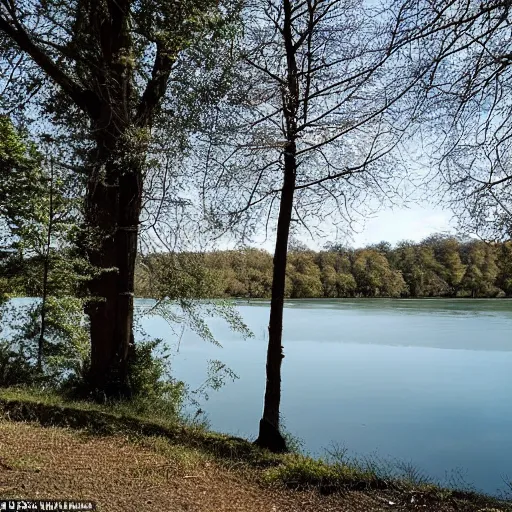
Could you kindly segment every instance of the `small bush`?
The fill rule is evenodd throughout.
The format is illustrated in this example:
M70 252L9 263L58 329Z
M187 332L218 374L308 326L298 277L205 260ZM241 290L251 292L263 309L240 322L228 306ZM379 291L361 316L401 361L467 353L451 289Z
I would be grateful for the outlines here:
M41 379L48 385L58 388L62 385L68 385L69 381L76 382L82 380L90 358L90 345L86 319L83 313L83 301L72 297L56 297L48 296L46 303L46 327L44 333L41 366ZM41 301L32 301L28 304L12 305L6 313L9 323L9 330L7 338L11 351L11 357L15 352L19 354L17 359L26 361L26 365L36 367L41 331L41 325L42 305Z
M184 400L185 386L183 382L174 380L169 373L168 354L155 355L155 351L161 346L162 341L158 339L136 343L129 364L129 375L132 398L129 405L131 410L138 414L149 414L169 419L177 419Z
M396 474L394 476L399 479L406 484L413 486L418 486L427 485L432 483L427 475L411 462L406 461L396 460L394 464Z
M304 440L295 435L288 430L285 424L285 418L280 414L280 432L283 437L285 441L288 452L294 454L298 455L303 454L305 445Z
M23 385L32 385L40 379L34 365L30 364L23 356L23 355L13 350L8 342L0 342L0 387L7 387Z
M302 488L317 487L324 491L332 491L346 487L384 487L384 482L380 482L373 473L362 471L354 467L337 463L329 464L321 459L316 459L302 456L290 455L284 457L284 463L278 466L268 469L264 478L269 482L280 482L287 486Z

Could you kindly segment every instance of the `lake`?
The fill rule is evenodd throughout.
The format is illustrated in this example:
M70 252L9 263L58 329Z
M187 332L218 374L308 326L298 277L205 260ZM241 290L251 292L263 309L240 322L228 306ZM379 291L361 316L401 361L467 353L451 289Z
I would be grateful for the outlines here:
M285 306L283 344L285 356L282 369L282 411L286 430L303 441L304 450L315 456L325 455L325 449L333 445L346 447L349 455L409 462L422 473L444 484L471 486L491 494L507 489L503 479L512 478L512 300L405 300L365 299L361 300L289 300ZM173 374L195 388L205 380L207 359L219 359L240 376L235 382L228 381L220 391L211 393L202 407L207 413L212 429L254 439L256 435L263 402L269 303L263 300L236 306L255 336L244 341L240 335L232 332L222 320L215 318L208 322L223 348L205 342L190 330L185 330L176 353L180 332L174 333L161 317L145 317L141 322L148 334L162 338L174 346Z

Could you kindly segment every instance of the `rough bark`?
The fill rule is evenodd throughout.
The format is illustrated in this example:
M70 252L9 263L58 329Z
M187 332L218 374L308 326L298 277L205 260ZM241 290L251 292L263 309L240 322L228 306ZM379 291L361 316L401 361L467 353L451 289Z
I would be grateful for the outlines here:
M103 393L108 397L125 397L131 394L128 377L128 364L130 348L133 343L132 323L133 319L134 271L137 250L137 242L141 197L141 169L119 169L111 172L119 175L117 184L107 184L90 181L88 189L88 204L87 213L89 225L100 229L104 235L99 245L89 250L89 260L98 269L104 269L100 275L91 281L90 288L92 295L97 298L91 302L88 308L91 333L91 366L89 374L89 385L93 391Z
M102 128L100 119L96 137L97 153L88 183L85 209L86 215L86 224L92 235L94 242L88 246L89 261L102 272L90 282L90 291L94 298L88 306L91 337L91 365L88 377L89 388L98 397L120 398L129 397L132 393L129 383L129 364L130 352L133 347L133 331L134 273L137 250L138 228L141 208L143 164L144 149L131 146L130 139L130 123L109 123Z

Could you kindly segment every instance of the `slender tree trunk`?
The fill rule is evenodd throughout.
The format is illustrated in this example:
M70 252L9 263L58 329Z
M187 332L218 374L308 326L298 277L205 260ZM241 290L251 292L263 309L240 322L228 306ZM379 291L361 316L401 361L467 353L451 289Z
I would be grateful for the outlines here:
M286 451L286 443L279 430L279 418L281 394L281 364L284 357L282 350L282 336L286 270L289 234L292 215L296 175L295 142L289 142L284 155L285 165L283 185L281 197L273 265L273 274L269 328L269 337L266 368L266 385L263 416L260 421L259 434L256 444L275 452Z
M41 313L41 325L40 334L38 342L37 369L40 374L42 371L42 364L44 348L44 339L46 331L46 317L48 288L48 283L50 260L51 236L52 238L54 208L53 201L54 173L54 164L52 159L50 163L50 178L49 201L49 215L46 244L44 249L43 272L43 279Z
M260 421L258 438L255 443L274 452L282 452L287 450L285 441L279 430L280 401L281 397L281 365L283 357L282 336L284 300L288 243L294 200L297 165L296 155L297 117L299 105L299 92L296 57L296 48L293 41L292 20L292 5L290 0L283 0L284 20L282 30L283 40L287 62L286 85L282 90L282 98L283 114L286 125L286 144L284 148L284 176L280 202L275 251L273 261L273 275L269 327L269 338L266 368L266 385L263 416Z

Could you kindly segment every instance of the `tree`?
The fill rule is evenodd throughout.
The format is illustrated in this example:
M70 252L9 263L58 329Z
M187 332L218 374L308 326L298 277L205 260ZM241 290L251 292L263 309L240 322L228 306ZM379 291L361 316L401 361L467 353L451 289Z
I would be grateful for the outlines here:
M435 264L433 265L437 270L438 274L447 284L449 288L449 295L456 296L460 288L466 268L461 260L459 252L459 241L453 237L445 235L432 235L423 241L424 244L432 248L434 252Z
M133 307L134 275L147 155L151 147L153 133L163 122L162 109L171 75L179 66L183 51L194 41L204 37L222 24L222 11L229 17L230 9L213 0L161 1L108 0L97 2L91 0L18 3L2 0L0 4L0 30L2 50L2 76L11 76L15 80L6 83L2 104L7 108L19 107L20 87L24 87L22 98L38 98L39 104L31 106L39 112L50 114L47 119L63 128L74 127L75 143L81 147L82 168L86 173L85 225L82 247L91 264L101 270L89 283L90 291L97 300L89 302L87 310L90 322L91 348L90 386L98 397L129 396L128 362L133 340Z
M512 241L507 241L501 245L499 249L498 264L497 286L504 291L507 296L512 296Z
M396 267L401 271L404 279L408 287L408 294L413 297L418 297L424 295L425 275L424 269L420 267L417 256L417 248L413 242L403 241L397 244L394 258Z
M350 273L342 272L338 272L336 282L337 293L337 297L353 297L357 288L357 284L354 276Z
M7 293L10 289L11 280L15 270L20 267L20 261L15 256L15 250L12 246L13 234L13 219L16 214L26 210L27 201L37 192L41 183L39 171L40 156L38 155L34 145L27 139L26 134L17 130L9 118L5 116L0 116L0 241L2 248L0 252L0 307L7 299Z
M337 290L337 297L350 297L354 296L357 286L353 273L353 250L342 247L336 247L336 254L335 267L337 274L336 286Z
M42 185L42 178L40 170L41 156L37 151L35 144L30 141L25 131L16 129L9 117L0 115L0 207L1 237L2 245L6 247L11 245L13 223L18 215L23 215L27 208L27 204L33 196L40 192Z
M77 201L71 188L76 183L69 183L67 173L57 168L52 157L41 166L39 189L37 194L32 194L26 203L23 211L15 213L10 220L13 225L12 234L15 238L12 246L22 258L31 258L31 263L42 272L36 278L40 289L41 303L36 308L40 321L40 330L38 338L37 369L42 372L48 322L49 304L59 308L59 295L71 295L78 287L75 282L79 283L86 276L79 276L73 267L80 265L79 261L72 257L70 249L71 238L77 227L79 215L77 208Z
M512 178L511 155L512 111L510 19L510 2L503 0L483 2L460 0L408 1L403 5L409 38L416 43L411 53L411 60L426 70L424 77L418 90L419 103L417 117L421 124L423 146L429 150L432 165L438 169L437 180L429 179L458 216L460 227L465 233L476 234L484 239L507 240L512 234Z
M88 338L83 328L82 302L76 296L84 277L78 270L87 268L71 251L71 239L76 230L79 214L77 207L77 185L64 170L53 165L53 157L45 161L42 156L44 152L51 154L53 149L48 144L43 147L36 147L25 131L16 129L9 119L2 117L0 143L3 175L1 220L5 227L2 245L9 250L9 256L2 267L11 283L19 283L19 291L41 297L41 301L19 308L15 317L11 319L10 331L14 333L10 345L17 348L12 352L23 358L26 369L33 368L31 375L46 379L62 378L62 369L80 371L84 369L88 354ZM16 328L16 318L20 319L20 325Z
M332 246L329 250L318 253L316 260L318 266L321 272L321 278L323 289L323 295L326 297L346 297L353 296L356 289L356 283L352 272L351 251L342 247Z
M467 267L461 284L463 289L469 290L472 297L483 296L494 296L497 292L495 285L498 270L496 263L496 254L493 246L480 241L474 241L464 244L461 248L463 253L464 263Z
M215 338L206 322L205 317L217 316L225 320L232 329L241 333L245 338L252 335L230 302L219 300L215 300L217 288L216 276L206 264L205 255L201 253L179 252L173 252L148 255L140 258L140 265L148 275L151 282L150 297L156 299L156 303L150 307L151 311L158 314L169 322L171 326L176 323L185 325L189 327L204 339L220 346L220 344Z
M328 218L344 229L351 223L355 205L368 209L371 205L370 194L383 201L391 194L392 178L400 168L388 157L402 136L404 126L394 127L397 112L391 115L391 110L408 92L419 77L395 57L396 34L402 21L400 10L372 7L357 1L336 0L329 2L314 0L263 0L251 5L246 11L247 26L241 58L240 87L228 100L225 113L219 113L211 123L211 135L205 142L207 176L203 181L203 195L209 198L208 213L220 230L241 226L241 237L247 240L261 224L257 222L264 216L267 227L273 215L277 217L264 408L257 444L278 451L286 448L279 427L283 309L286 284L287 255L291 236L299 226L306 230L321 230L321 220ZM226 214L226 201L232 202Z
M365 297L388 296L394 297L399 296L405 291L406 286L401 273L390 268L389 263L384 255L372 249L364 249L356 252L353 267L354 276L357 284L357 291Z
M456 294L489 297L511 295L510 241L502 243L487 243L477 240L465 240L444 235L434 235L420 242L402 241L394 248L387 246L387 255L372 248L350 249L340 246L318 252L301 250L289 252L285 285L285 297L313 298L318 297L388 296L439 297L454 295L450 285L450 268L446 266L446 254L450 252L448 262L457 262L456 253L460 261L451 270L465 270ZM191 298L270 297L272 276L272 257L264 250L245 248L236 250L205 252L156 253L139 257L137 272L138 293L146 297L161 299L169 294L177 300L181 296Z
M2 285L0 291L0 302L4 302L13 282L13 278L23 265L17 250L13 245L16 239L17 220L30 214L33 197L41 193L44 187L40 165L42 159L35 146L29 139L25 131L17 129L8 116L0 116L0 241L2 248L0 256L0 281Z
M316 264L319 268L321 273L321 280L324 297L337 297L337 275L335 267L336 259L335 253L331 252L320 252L316 258Z
M423 291L422 295L427 296L443 296L449 294L449 286L443 276L443 266L437 261L434 249L424 239L416 249L417 255L418 266L423 275L422 287Z
M292 283L291 297L295 298L299 298L318 297L322 296L322 288L321 273L319 267L315 264L314 255L311 251L306 252L294 252L290 253L288 268L288 275Z
M247 289L248 297L258 297L260 298L269 297L271 292L272 274L272 261L270 255L265 251L247 248L243 251L246 258L248 268L246 277L247 283Z
M483 276L483 280L481 293L487 296L495 296L500 291L496 287L496 282L499 270L497 262L498 254L497 256L496 246L492 244L485 244L484 249L484 260L481 269Z

